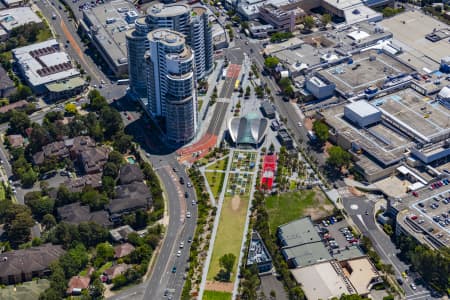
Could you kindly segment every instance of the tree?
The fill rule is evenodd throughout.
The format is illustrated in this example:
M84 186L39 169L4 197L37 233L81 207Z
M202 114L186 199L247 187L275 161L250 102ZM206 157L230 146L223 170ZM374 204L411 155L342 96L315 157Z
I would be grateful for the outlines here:
M105 139L110 139L114 136L116 135L123 130L123 123L119 112L116 110L108 106L105 106L101 109L99 118L101 126L105 129L104 134Z
M23 172L20 176L20 179L24 187L32 187L37 180L38 179L38 175L30 166L27 171Z
M322 22L325 27L331 22L332 18L330 14L323 14L321 20Z
M51 141L49 135L48 131L37 123L34 123L32 126L33 129L29 138L29 143L28 148L33 154L41 150L42 146L43 146L47 144Z
M236 259L236 257L234 254L230 253L224 255L220 258L219 263L222 268L224 268L227 273L231 273Z
M106 205L109 201L109 199L103 194L92 188L88 186L84 190L81 197L81 202L84 204L89 205L90 209L93 210L98 210L103 209L105 204Z
M115 179L109 176L103 176L102 179L102 190L111 198L113 197L114 193L114 189L116 185L115 180Z
M48 214L52 214L54 208L55 200L48 196L41 197L40 192L37 197L25 197L25 204L29 206L30 207L33 214L37 220L42 220L43 216ZM31 192L26 195L27 196L30 194L35 194L35 192Z
M104 285L101 281L99 277L97 276L93 281L91 285L90 286L90 293L89 293L92 299L101 299L105 298L103 296L105 290L105 286Z
M96 246L96 256L94 264L96 267L100 267L102 265L106 262L113 259L114 257L114 249L110 243L104 242L105 243L101 243Z
M293 34L290 32L277 32L273 34L272 34L270 38L270 41L273 43L278 43L287 40L292 37L293 37Z
M50 229L56 225L56 221L55 217L51 214L46 214L42 219L42 226L43 224L46 230Z
M112 162L107 162L104 166L103 170L103 174L104 176L108 176L113 178L117 178L119 171L118 166Z
M333 167L337 168L338 169L342 168L344 166L348 166L350 162L351 156L350 154L339 146L332 146L328 151L329 156L327 160L327 163Z
M31 234L30 228L34 225L34 221L32 220L31 215L27 212L23 212L16 215L14 219L12 220L10 225L8 226L6 231L7 233L8 239L14 247L24 243L28 241L30 237L30 232Z
M14 204L8 201L0 214L0 218L5 224L4 228L7 235L8 239L11 244L13 248L28 241L30 237L30 228L35 224L31 216L31 212L29 208L24 205Z
M51 272L50 281L50 287L46 290L39 296L39 300L57 300L65 298L65 293L67 286L67 282L65 278L65 274L63 269L58 262L54 262L50 267Z
M74 115L78 113L77 108L75 104L73 103L69 103L65 105L65 111L69 114Z
M265 57L264 65L268 68L273 70L274 69L275 69L280 62L278 58L276 57L267 57L266 59Z
M63 255L59 259L61 267L62 267L65 273L65 278L69 278L79 273L83 269L85 268L89 260L87 251L83 244L78 244L73 248L72 248Z
M251 90L250 86L247 86L245 92L245 97L248 98L250 96Z
M93 90L89 92L88 97L90 103L89 107L94 110L97 111L101 110L104 107L108 106L108 104L105 98L102 96L98 90Z
M321 143L323 143L327 141L329 136L329 129L327 125L321 120L315 120L313 124L313 129L318 139Z
M120 133L114 137L114 148L121 152L121 153L125 153L132 148L132 141L133 140L132 136L126 134Z
M110 152L109 154L108 161L114 163L115 165L120 167L125 161L122 154L120 152L113 150L115 151Z
M314 21L313 17L308 15L303 18L303 24L305 28L305 29L310 30L314 25Z
M23 112L15 110L14 109L11 113L11 117L9 121L9 128L8 133L11 134L20 134L25 135L25 129L29 128L31 126L31 122L27 114Z

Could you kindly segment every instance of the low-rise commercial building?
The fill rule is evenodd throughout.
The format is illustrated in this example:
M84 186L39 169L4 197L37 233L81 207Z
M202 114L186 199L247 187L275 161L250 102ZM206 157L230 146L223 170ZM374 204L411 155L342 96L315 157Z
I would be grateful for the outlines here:
M295 3L293 4L289 4L278 7L272 4L266 4L260 7L259 8L259 17L268 24L272 25L275 31L281 32L279 31L293 32L297 23L307 14L300 7L295 7Z
M0 40L6 40L12 30L16 28L24 25L33 23L38 24L43 22L41 18L29 7L17 7L0 11Z
M263 273L271 271L272 267L272 260L270 254L267 249L261 237L257 231L253 231L250 243L247 262L247 265L251 265L256 264L259 273Z
M13 56L18 67L20 74L36 94L46 94L48 91L48 85L66 80L80 75L80 72L74 67L70 58L62 49L60 45L55 39L52 39L47 41L30 45L12 50Z
M317 76L313 76L307 80L306 83L306 89L315 97L319 100L327 99L328 98L334 95L335 87L335 85L327 80L320 78Z
M242 117L235 117L230 120L228 126L228 130L232 141L239 147L259 147L265 137L269 124L269 120L265 118L260 118L256 113L252 113Z
M95 46L112 72L117 76L125 75L128 71L127 47L126 40L126 32L134 27L135 20L139 18L139 14L131 3L122 0L106 2L105 3L83 11L83 19L79 22L85 32L92 41Z
M28 2L25 0L2 0L2 2L6 7L10 8L22 6Z

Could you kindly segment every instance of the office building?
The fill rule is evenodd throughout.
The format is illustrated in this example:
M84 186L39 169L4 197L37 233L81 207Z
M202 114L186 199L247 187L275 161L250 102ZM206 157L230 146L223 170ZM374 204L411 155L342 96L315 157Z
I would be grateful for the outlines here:
M149 113L154 117L161 117L165 120L166 126L166 136L169 141L175 143L184 143L190 141L195 135L197 128L197 102L194 84L194 56L190 47L186 45L186 40L184 35L173 30L165 29L157 29L150 32L147 36L149 43L149 50L146 55L148 87L148 105Z

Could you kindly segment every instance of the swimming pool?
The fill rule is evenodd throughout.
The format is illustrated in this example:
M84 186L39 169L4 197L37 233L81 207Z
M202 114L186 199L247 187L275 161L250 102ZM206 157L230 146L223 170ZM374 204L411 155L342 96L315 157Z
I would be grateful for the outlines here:
M136 161L135 160L133 157L129 156L126 160L127 160L129 164L135 164Z

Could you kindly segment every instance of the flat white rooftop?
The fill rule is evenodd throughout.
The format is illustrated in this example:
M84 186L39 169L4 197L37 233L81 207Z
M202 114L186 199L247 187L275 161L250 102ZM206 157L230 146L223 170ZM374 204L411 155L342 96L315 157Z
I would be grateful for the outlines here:
M24 75L29 83L34 86L38 86L79 75L79 71L73 67L69 56L61 50L59 43L54 39L30 45L12 50L15 59L23 71Z
M360 116L360 117L364 117L372 115L378 113L379 111L377 108L370 104L365 100L359 100L361 101L354 102L347 105L345 106L349 109Z
M343 294L351 294L346 285L342 276L337 273L330 262L325 262L301 268L290 270L297 282L301 284L305 294L308 299L329 299L333 297L338 297Z
M13 8L0 11L0 23L3 28L8 32L15 28L32 22L37 23L42 23L42 21L36 13L29 7L16 7L18 8Z

